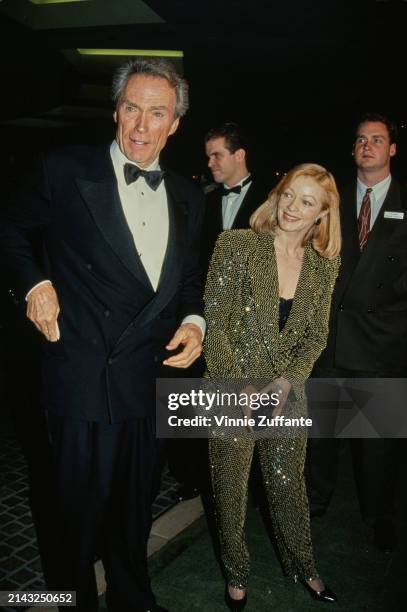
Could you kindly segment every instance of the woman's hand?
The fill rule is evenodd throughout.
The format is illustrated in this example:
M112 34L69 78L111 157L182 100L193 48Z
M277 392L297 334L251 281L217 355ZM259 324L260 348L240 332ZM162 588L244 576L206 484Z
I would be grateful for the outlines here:
M282 378L277 378L272 381L267 385L261 389L260 393L267 393L268 395L275 394L278 396L278 404L273 408L272 413L272 417L278 416L282 414L283 407L286 403L289 394L291 389L291 384L286 379Z
M250 402L251 395L256 394L257 396L258 392L257 389L252 385L248 385L240 391L240 397L246 396L247 400L245 405L241 405L242 414L249 419L253 418L253 413L252 415L253 410L251 407L251 400ZM249 425L247 425L247 429L249 432L253 432L253 428Z

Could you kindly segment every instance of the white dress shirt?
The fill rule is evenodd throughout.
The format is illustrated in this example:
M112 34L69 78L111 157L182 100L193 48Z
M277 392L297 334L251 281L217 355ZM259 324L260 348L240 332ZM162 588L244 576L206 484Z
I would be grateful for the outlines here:
M251 183L251 181L242 187L240 194L232 192L222 197L222 226L224 230L231 229L233 223ZM235 185L233 187L241 185L250 175L245 177ZM226 184L223 185L227 189L231 188Z
M112 142L110 153L117 180L120 199L126 220L134 240L136 249L153 288L156 292L158 286L168 243L169 221L167 197L163 180L155 192L147 184L144 177L140 176L137 180L127 186L124 175L124 165L130 162L120 149L116 141ZM148 171L161 169L157 158L152 164L144 169Z
M371 209L370 231L372 229L385 199L391 182L391 175L389 174L386 178L373 186L370 193ZM357 177L357 217L359 217L362 202L368 187Z
M167 248L169 227L169 220L167 194L163 180L156 191L150 188L142 176L128 186L124 177L124 164L131 163L121 151L116 141L113 141L110 150L112 161L118 184L119 194L125 216L134 240L137 251L151 283L155 291L157 290ZM182 324L191 323L198 325L204 337L206 329L205 319L197 315L189 315L182 320ZM143 170L160 170L158 157L152 164Z

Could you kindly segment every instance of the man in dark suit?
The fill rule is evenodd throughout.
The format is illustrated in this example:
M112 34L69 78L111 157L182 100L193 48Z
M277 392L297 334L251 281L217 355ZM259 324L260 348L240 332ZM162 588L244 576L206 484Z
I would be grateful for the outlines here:
M55 588L77 591L77 610L96 612L98 603L93 564L96 551L101 555L106 575L108 608L117 612L164 610L156 604L147 572L147 541L151 523L151 501L157 454L154 419L155 378L170 367L186 368L200 355L203 332L201 276L198 263L203 197L193 184L159 165L159 155L188 107L187 84L167 61L136 59L119 68L113 81L114 117L117 128L115 142L101 149L79 148L45 155L2 222L0 236L5 256L21 293L27 297L27 315L44 336L44 396L57 476L55 510L58 514L58 543L61 579ZM33 257L29 233L42 230L46 264L42 269Z
M208 166L212 173L213 179L219 186L207 194L205 212L202 247L203 268L207 271L217 237L225 229L244 229L249 227L249 220L252 213L257 208L266 200L267 192L253 177L249 172L247 163L248 151L240 129L235 123L225 123L219 127L211 129L205 136L205 148L208 159Z
M391 158L396 154L396 126L382 115L365 115L358 124L353 152L358 177L341 195L341 217L343 244L341 269L333 297L328 345L315 366L313 376L323 378L390 378L405 377L407 373L407 249L407 191L390 173ZM397 470L396 451L396 439L353 439L352 446L359 500L364 521L374 529L375 542L379 549L390 551L396 544L394 524L394 496ZM335 486L338 460L339 440L323 438L310 440L307 469L311 514L322 515L326 510ZM336 411L331 414L332 428L335 424Z

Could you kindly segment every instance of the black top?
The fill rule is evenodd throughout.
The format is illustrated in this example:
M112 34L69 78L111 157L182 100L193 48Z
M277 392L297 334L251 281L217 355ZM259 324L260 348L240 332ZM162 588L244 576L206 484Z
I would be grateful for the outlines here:
M280 297L279 300L279 331L281 332L284 327L290 313L293 301L293 299L287 299Z

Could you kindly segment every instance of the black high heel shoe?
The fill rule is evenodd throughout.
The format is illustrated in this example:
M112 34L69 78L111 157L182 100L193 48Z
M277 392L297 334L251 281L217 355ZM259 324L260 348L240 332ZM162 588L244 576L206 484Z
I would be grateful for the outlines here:
M226 584L225 595L225 602L228 608L231 612L239 612L243 611L247 603L247 591L245 594L244 598L243 598L239 600L233 599L230 595L228 587L230 585Z
M318 601L328 603L332 603L337 602L337 597L335 593L330 589L326 586L322 591L317 591L312 588L306 580L300 580L301 584L306 588L312 598Z

